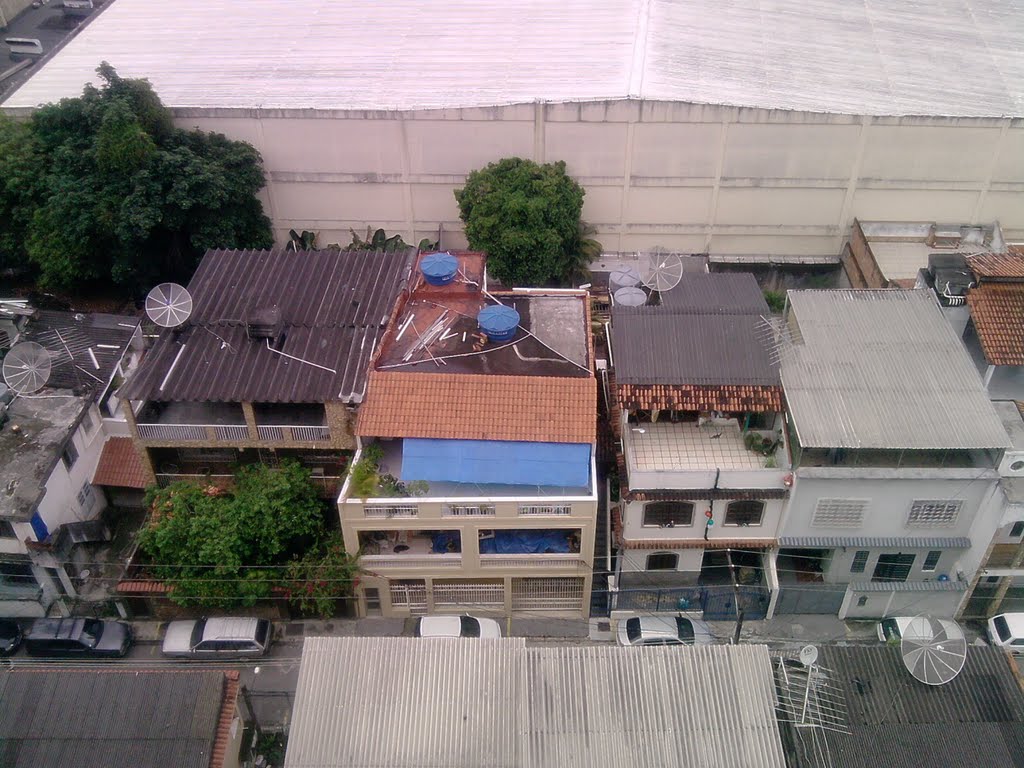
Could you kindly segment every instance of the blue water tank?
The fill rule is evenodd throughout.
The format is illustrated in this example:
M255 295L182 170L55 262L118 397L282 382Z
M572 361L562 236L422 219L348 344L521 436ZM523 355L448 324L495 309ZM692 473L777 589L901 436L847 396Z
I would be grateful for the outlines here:
M431 285L440 286L450 284L458 272L458 258L448 253L432 253L423 257L420 264L420 268L426 282Z
M499 304L485 307L478 315L478 322L480 327L492 341L499 342L509 341L513 338L520 321L520 315L514 308Z

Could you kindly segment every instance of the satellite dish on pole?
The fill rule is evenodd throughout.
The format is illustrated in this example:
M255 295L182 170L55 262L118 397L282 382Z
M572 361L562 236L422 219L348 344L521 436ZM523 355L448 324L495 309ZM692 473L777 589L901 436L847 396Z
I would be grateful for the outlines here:
M644 285L652 291L664 292L676 287L682 278L683 270L683 263L681 257L675 253L652 253L647 256L647 260L641 270L641 278Z
M807 645L802 648L799 653L799 661L806 667L810 667L815 664L818 658L818 648L812 645Z
M920 682L935 686L950 682L959 674L965 663L967 646L965 637L961 628L951 620L940 620L926 616L914 617L902 633L901 646L901 656L908 671Z
M191 314L193 305L192 298L187 289L177 283L163 283L154 287L146 297L145 308L147 316L157 325L166 328L174 328L183 324Z
M2 371L4 380L11 390L20 395L32 394L43 388L50 376L52 365L50 353L37 342L24 342L16 345L9 351L3 361Z

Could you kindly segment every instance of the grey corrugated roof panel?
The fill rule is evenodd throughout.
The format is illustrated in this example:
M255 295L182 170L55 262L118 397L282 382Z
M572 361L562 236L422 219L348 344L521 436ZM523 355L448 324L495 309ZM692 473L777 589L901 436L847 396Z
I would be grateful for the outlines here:
M414 638L306 638L285 762L286 768L325 768L354 765L421 766L485 766L583 768L599 765L783 768L784 758L774 711L774 691L768 651L764 646L708 646L689 648L556 647L528 649L522 639L425 641Z
M942 314L931 290L806 290L789 292L790 324L798 327L782 354L781 375L789 410L802 447L905 449L917 450L1006 448L1010 442L965 348Z
M47 387L61 389L92 389L106 385L123 355L139 323L138 317L93 313L88 314L57 311L41 310L30 319L18 340L37 342L50 352L52 368Z
M660 305L665 311L707 314L745 314L768 315L770 311L763 294L754 276L749 273L706 273L693 272L684 273L678 285L669 291L660 293Z
M852 582L848 585L849 591L864 592L966 592L970 585L963 581L949 581L932 580L928 581L888 582L874 582L870 581Z
M790 536L778 538L780 547L894 547L947 549L970 548L972 542L966 537L917 537L913 536L901 537L837 536Z
M539 0L417 3L371 0L237 3L233 0L177 0L172 4L138 0L116 0L77 35L7 100L5 107L27 108L80 94L85 83L96 82L96 62L110 59L123 77L148 77L166 105L177 108L279 110L409 110L631 99L859 115L1024 116L1024 11L1020 0L934 0L925 6L852 0L743 0L724 6L715 0L565 0L556 4ZM412 33L431 40L436 49L458 51L458 56L438 59L408 54Z
M819 665L829 671L829 681L846 703L849 733L819 733L817 746L806 729L789 728L796 747L789 755L792 768L820 768L821 747L827 748L833 768L905 768L918 765L933 768L962 768L966 766L1024 766L1024 698L1003 650L969 646L964 668L954 680L942 686L927 686L914 680L902 663L898 646L861 647L826 645L820 648Z
M244 402L357 402L365 391L368 363L387 326L396 299L409 278L416 251L411 249L399 253L318 251L303 252L269 251L211 251L204 259L188 287L194 298L194 313L182 328L163 332L119 395L134 400ZM279 311L285 341L277 352L270 350L265 339L249 339L244 322L254 312L274 307Z
M4 767L27 768L38 766L77 766L130 765L134 768L162 768L171 765L187 768L208 768L216 735L225 681L223 671L132 672L109 670L44 670L36 669L10 669L0 677L0 759Z
M694 314L666 311L660 307L620 307L613 308L612 339L616 381L621 384L652 385L658 384L697 385L737 384L778 386L780 382L778 367L772 360L764 341L767 336L761 316L749 314Z

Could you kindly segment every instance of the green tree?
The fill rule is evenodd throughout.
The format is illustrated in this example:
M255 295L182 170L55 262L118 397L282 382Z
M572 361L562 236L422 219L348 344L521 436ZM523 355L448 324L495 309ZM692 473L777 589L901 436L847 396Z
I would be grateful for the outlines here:
M260 156L252 146L219 135L174 128L171 116L147 81L121 78L106 62L97 69L102 87L85 86L82 96L38 109L25 125L0 125L0 263L30 263L37 269L42 287L68 289L83 281L111 281L135 291L161 280L187 281L205 250L212 248L264 248L272 246L271 226L256 195L265 183Z
M153 511L153 522L140 533L139 548L151 560L153 576L172 587L170 598L177 604L224 607L253 604L257 599L269 596L272 588L281 583L288 557L322 532L323 521L319 502L308 471L295 462L286 461L278 468L255 465L239 468L234 489L218 493L196 483L179 482L151 491L148 499Z
M333 533L317 547L311 548L300 558L295 558L289 566L286 577L286 586L291 602L304 614L316 614L326 619L336 614L346 601L351 600L354 594L355 581L359 573L358 557L347 553L340 534Z
M593 254L594 241L586 241L580 219L585 191L567 174L564 162L540 164L519 158L506 158L469 174L464 188L454 191L470 247L488 253L488 270L505 284L531 286L565 280L581 269Z

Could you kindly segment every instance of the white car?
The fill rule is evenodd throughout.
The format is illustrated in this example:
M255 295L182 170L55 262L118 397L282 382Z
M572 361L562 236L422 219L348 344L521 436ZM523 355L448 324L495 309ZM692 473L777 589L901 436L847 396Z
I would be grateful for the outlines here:
M714 641L709 626L703 621L680 615L651 616L635 617L619 620L617 637L619 645L628 646L654 646L708 644Z
M238 617L225 617L194 620L173 621L168 625L161 651L166 656L182 658L212 659L260 657L266 654L272 639L271 622L265 619Z
M987 623L987 632L990 643L995 646L1004 648L1014 653L1024 653L1024 613L1017 612L1015 613L1006 613L994 616Z
M912 637L916 636L923 640L929 639L925 634L928 630L927 622L920 622L914 624L916 617L899 616L883 619L876 627L878 639L883 642L900 642L905 635L909 633ZM963 632L956 622L946 619L933 619L938 622L950 637L963 637Z
M498 622L492 619L474 617L466 615L460 616L426 616L418 619L414 631L415 636L427 638L479 638L492 639L502 637L501 628Z

